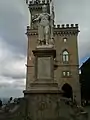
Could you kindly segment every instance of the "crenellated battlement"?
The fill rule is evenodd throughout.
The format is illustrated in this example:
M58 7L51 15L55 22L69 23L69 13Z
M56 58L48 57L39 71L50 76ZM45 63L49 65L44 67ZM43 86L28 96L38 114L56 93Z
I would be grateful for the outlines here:
M31 0L30 2L29 0L29 5L41 4L45 4L49 3L49 0L44 1L46 0L34 0L36 1Z
M67 29L72 28L78 28L78 24L61 24L63 25L58 24L53 26L55 27L54 28L60 29L63 28L69 28Z
M77 33L81 31L78 30L78 24L64 24L60 25L61 24L57 25L54 25L54 35L58 35L62 36L67 35L76 35L79 34ZM27 28L27 34L32 35L37 35L38 33L37 34L37 29L31 29L28 25Z
M45 0L40 1L42 0L34 0L36 1L31 0L30 2L29 0L29 7L37 6L38 7L43 5L44 4L48 5L49 4L49 0L45 1Z
M45 1L45 0L40 1L42 0L34 0L36 1L31 0L31 2L30 0L28 4L30 12L32 10L38 9L36 10L40 9L38 10L42 9L43 4L44 5L48 5L49 7L49 0Z
M61 28L59 29L64 28L78 28L78 24L61 24L63 25L58 24L53 26L55 27L53 28ZM27 29L30 29L30 26L27 26Z

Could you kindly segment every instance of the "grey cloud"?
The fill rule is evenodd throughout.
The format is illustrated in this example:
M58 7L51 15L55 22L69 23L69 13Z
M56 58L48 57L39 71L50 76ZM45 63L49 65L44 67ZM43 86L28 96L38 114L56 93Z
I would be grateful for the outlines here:
M12 96L13 97L23 97L24 93L23 95L23 89L17 89L11 88L7 87L9 88L4 89L6 88L0 89L0 98L3 97L4 97L8 98Z
M26 57L22 54L20 54L14 53L8 49L7 45L5 41L3 43L3 39L1 37L0 42L0 59L1 57L0 61L1 65L0 63L0 75L10 78L16 79L20 79L20 78L24 79L25 77L25 73L26 73L25 69L26 65L25 67Z
M12 96L13 97L20 97L24 95L23 92L24 88L25 90L25 85L23 84L19 84L13 83L15 84L4 83L0 83L0 98L3 97L7 97L7 98ZM21 80L21 82L22 82L22 81Z
M3 89L9 89L7 88L14 89L21 89L22 90L23 89L24 91L25 87L25 83L26 83L25 79L14 79L3 76L1 76L0 79L1 80L3 81L0 81L0 90Z
M22 92L20 92L24 89L25 85L23 81L24 81L25 77L25 73L26 73L24 68L25 66L26 49L27 41L26 35L25 35L27 23L28 23L28 9L24 2L25 1L19 0L7 0L9 1L2 0L4 1L0 1L0 95L3 96L8 96L11 94L17 95L20 96ZM11 88L12 94L10 91Z
M24 1L17 1L19 0L14 1L10 0L7 1L3 0L5 1L0 1L0 17L1 15L0 20L0 34L4 39L7 43L7 47L14 52L21 53L26 55L26 35L25 37L26 26L28 22L28 13L26 5L24 5Z
M18 79L25 79L25 73L26 75L25 66L26 68L24 61L24 59L21 60L20 58L20 60L15 58L12 59L12 57L9 62L9 60L1 63L4 63L0 65L0 71L1 69L0 74L1 75L2 75L9 78Z
M11 72L5 71L2 75L8 78L8 79L11 78L16 80L17 79L24 79L25 78L25 74L20 74L19 71L15 73L13 73L10 71Z

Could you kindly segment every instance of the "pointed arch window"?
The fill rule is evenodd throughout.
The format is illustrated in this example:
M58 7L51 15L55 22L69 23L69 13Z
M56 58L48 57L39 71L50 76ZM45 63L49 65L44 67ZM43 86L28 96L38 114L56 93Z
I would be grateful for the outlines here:
M69 62L69 54L67 50L64 50L62 54L63 63L64 62Z

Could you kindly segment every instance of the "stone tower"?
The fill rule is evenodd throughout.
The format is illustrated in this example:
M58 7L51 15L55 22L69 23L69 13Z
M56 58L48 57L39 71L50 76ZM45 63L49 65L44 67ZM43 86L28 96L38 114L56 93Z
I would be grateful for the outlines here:
M58 82L59 88L65 91L67 95L65 96L70 97L70 94L68 94L68 92L71 93L71 95L73 98L76 97L76 100L79 101L80 101L81 98L80 93L81 95L80 91L79 76L79 71L78 54L78 49L77 38L79 30L78 29L78 24L73 24L69 25L69 24L64 25L64 24L60 26L60 25L55 26L54 29L55 44L56 52L56 58L55 62L56 64L56 68L54 72L54 80L55 78ZM73 92L70 92L71 91Z
M62 89L64 92L64 96L70 98L75 98L78 103L80 103L81 99L80 91L79 78L79 70L78 55L78 51L77 38L79 30L78 29L78 24L70 24L72 25L66 24L67 25L62 24L64 25L54 25L54 40L55 44L56 56L54 56L54 74L53 79L54 77L54 82L58 83L58 88L61 92ZM36 57L38 53L34 51L37 45L37 39L38 35L37 30L37 24L34 24L32 21L36 16L42 12L42 5L46 4L48 9L48 13L50 12L49 7L50 7L49 2L49 0L46 1L44 0L41 2L38 0L34 0L36 1L30 1L29 5L29 9L31 14L31 23L30 26L27 27L27 33L26 33L28 38L28 42L27 57L27 69L26 86L26 91L30 91L32 88L33 84L32 84L35 80L36 79L35 70L35 57ZM49 55L51 55L53 56L51 52ZM44 69L43 67L43 71L44 73ZM47 55L47 52L46 53Z

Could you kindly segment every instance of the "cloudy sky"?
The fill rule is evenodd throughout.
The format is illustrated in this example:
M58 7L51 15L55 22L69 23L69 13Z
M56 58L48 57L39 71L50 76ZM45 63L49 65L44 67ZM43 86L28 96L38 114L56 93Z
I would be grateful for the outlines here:
M27 37L25 36L26 28L26 27L29 23L29 14L27 5L25 4L25 0L0 0L0 97L6 97L15 96L13 97L23 96L23 94L22 92L25 87L25 79L26 69L25 65L26 63ZM79 53L79 60L80 66L90 55L90 51L89 53L90 45L90 33L89 35L90 27L90 23L89 25L90 17L90 13L89 15L90 9L90 1L88 0L55 0L55 8L56 16L55 14L56 23L61 23L59 24L66 23L77 23L79 24L79 28L81 32L80 31L78 39Z

